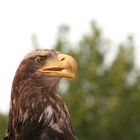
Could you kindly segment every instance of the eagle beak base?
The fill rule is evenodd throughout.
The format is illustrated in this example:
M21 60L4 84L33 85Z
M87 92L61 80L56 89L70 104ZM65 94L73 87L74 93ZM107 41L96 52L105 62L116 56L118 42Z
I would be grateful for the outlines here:
M58 57L50 62L49 65L44 66L44 67L38 70L41 72L46 73L51 76L61 77L68 78L75 78L77 71L77 64L74 58L68 55L63 54L59 54Z

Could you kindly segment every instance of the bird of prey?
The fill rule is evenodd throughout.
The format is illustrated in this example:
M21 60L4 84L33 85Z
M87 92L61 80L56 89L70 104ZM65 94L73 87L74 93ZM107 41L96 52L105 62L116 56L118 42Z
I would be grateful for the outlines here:
M33 51L26 55L20 64L17 70L13 81L11 95L11 100L9 113L9 117L8 128L5 136L3 140L76 140L76 137L73 131L69 112L64 102L57 92L57 86L61 78L74 78L76 74L77 69L77 65L75 59L68 55L58 53L57 51L45 49L41 49Z

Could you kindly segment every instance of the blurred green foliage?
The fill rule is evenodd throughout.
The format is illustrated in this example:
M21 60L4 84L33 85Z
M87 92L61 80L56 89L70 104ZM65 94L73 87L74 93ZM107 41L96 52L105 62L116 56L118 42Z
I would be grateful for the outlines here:
M58 34L58 38L56 42L55 49L61 52L70 54L77 60L78 64L78 71L77 76L75 80L64 80L62 81L59 89L70 111L71 116L73 124L76 134L80 140L134 140L140 140L140 111L139 107L140 105L140 71L135 68L134 61L134 47L133 38L129 37L122 43L118 46L115 55L114 60L112 57L112 62L108 63L108 57L110 54L110 47L109 41L102 36L103 34L100 28L93 22L91 25L91 30L90 34L83 36L78 45L74 45L70 42L68 37L69 29L67 26L60 27ZM0 116L0 136L4 132L6 124L6 120L4 116Z
M91 33L87 35L83 36L79 44L74 46L69 42L68 35L68 31L66 27L61 27L59 31L59 36L56 44L55 49L61 52L70 54L77 60L78 64L78 74L75 80L64 81L67 85L66 89L63 93L63 88L60 88L60 92L63 95L70 112L72 119L73 125L75 129L76 134L80 140L135 140L140 140L140 72L135 68L134 63L134 47L133 38L129 37L122 43L118 45L113 62L109 64L107 63L109 52L110 47L109 41L102 36L102 32L98 26L94 22L91 25Z
M7 126L7 120L8 122L7 117L8 116L1 114L0 115L0 140L2 140L3 137L5 133Z

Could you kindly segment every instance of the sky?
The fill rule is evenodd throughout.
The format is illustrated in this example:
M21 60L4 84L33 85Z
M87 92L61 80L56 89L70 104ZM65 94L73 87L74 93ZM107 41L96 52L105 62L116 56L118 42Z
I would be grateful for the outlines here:
M106 38L109 38L114 46L125 40L128 35L133 35L136 49L136 62L140 67L140 41L140 15L139 17L140 10L139 6L140 2L139 0L58 0L8 0L0 0L0 64L0 102L0 112L7 113L9 109L10 96L12 81L16 70L20 62L23 58L32 48L32 41L31 39L33 34L37 34L39 43L44 48L52 48L52 47L56 40L58 27L64 24L70 26L70 38L73 43L77 43L84 34L89 32L90 26L91 21L96 21L99 26L102 30Z

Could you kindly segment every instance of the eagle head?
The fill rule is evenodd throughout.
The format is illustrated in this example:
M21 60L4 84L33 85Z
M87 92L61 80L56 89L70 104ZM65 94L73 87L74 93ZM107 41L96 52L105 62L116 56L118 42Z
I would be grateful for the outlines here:
M39 86L39 85L42 86L45 84L46 87L47 85L49 89L51 89L55 88L62 77L67 78L74 78L76 74L77 70L77 65L75 60L70 56L65 54L61 54L58 52L53 50L49 50L45 49L41 50L38 49L26 55L22 62L21 63L16 73L16 79L20 80L17 82L28 80L32 80L32 82Z

